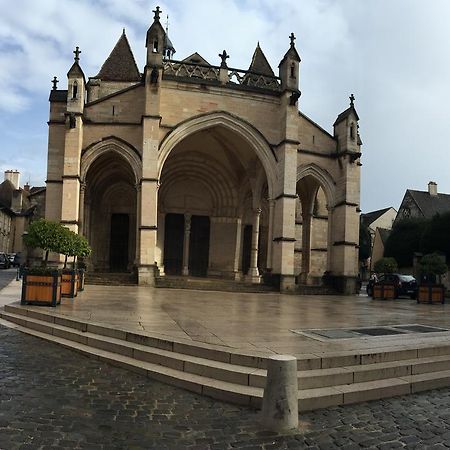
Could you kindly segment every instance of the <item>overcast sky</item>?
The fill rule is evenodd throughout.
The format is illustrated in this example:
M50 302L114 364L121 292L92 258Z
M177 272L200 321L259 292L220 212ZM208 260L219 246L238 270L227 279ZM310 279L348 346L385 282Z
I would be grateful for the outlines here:
M157 1L141 0L0 0L0 170L20 169L22 184L28 181L33 185L43 185L46 177L48 97L54 74L61 80L58 88L67 89L66 74L73 61L73 50L76 44L82 50L80 63L87 77L95 75L125 28L139 67L143 71L145 52L145 33L152 21L152 11L158 3L165 19L169 13L169 35L176 49L175 59L182 59L196 50L212 64L219 65L218 53L225 49L231 55L228 66L247 69L258 40L276 74L278 64L289 46L289 33L294 32L297 37L296 44L302 59L300 86L301 90L300 109L329 132L337 115L349 105L348 94L355 93L363 147L361 189L361 207L364 212L391 206L397 209L407 188L425 190L430 179L438 183L438 192L450 193L450 147L447 136L450 125L450 6L449 0L178 0Z

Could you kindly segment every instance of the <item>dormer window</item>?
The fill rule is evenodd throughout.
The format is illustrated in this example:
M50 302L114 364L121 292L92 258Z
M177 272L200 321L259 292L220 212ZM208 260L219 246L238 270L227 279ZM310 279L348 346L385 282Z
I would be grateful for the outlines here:
M72 99L76 99L77 98L78 90L78 84L76 80L75 80L72 87Z

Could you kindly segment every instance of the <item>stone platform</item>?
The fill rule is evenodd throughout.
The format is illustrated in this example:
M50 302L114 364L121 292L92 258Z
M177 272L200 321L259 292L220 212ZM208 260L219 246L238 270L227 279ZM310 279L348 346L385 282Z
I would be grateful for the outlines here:
M14 323L23 331L54 341L95 358L122 365L145 375L213 397L259 407L266 374L266 357L274 353L291 354L298 358L299 408L305 410L403 394L450 385L450 305L419 305L412 300L374 301L365 296L287 296L271 293L249 294L237 293L155 289L133 286L120 287L90 286L74 300L64 299L62 304L55 308L23 306L17 303L21 283L13 282L0 293L0 305L9 305L0 314L2 318Z

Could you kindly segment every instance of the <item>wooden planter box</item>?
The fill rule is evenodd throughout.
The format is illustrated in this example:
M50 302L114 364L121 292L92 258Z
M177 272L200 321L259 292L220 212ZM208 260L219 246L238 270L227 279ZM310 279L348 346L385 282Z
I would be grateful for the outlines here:
M445 287L442 285L437 285L433 284L429 285L420 285L419 288L417 298L417 303L428 303L430 304L435 303L439 303L443 304L445 301Z
M34 305L51 306L55 307L57 305L61 303L61 274L56 272L54 274L44 275L36 275L28 274L25 270L23 274L22 289L21 304L27 305L28 304Z
M85 270L83 269L78 269L78 287L77 285L78 292L80 292L84 291L85 279Z
M377 283L373 286L373 293L372 298L375 299L395 299L395 288L393 284L389 284Z
M61 296L66 297L73 298L77 296L78 291L79 275L77 271L72 271L68 272L62 272L61 291Z

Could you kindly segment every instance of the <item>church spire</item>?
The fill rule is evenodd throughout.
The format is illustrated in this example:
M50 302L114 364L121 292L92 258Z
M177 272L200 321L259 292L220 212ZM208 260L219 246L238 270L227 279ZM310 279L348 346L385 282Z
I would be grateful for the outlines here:
M152 67L161 67L164 53L165 42L166 38L166 33L160 22L160 16L162 11L158 5L155 10L153 10L154 15L153 22L147 32L146 40L147 56L147 66Z

